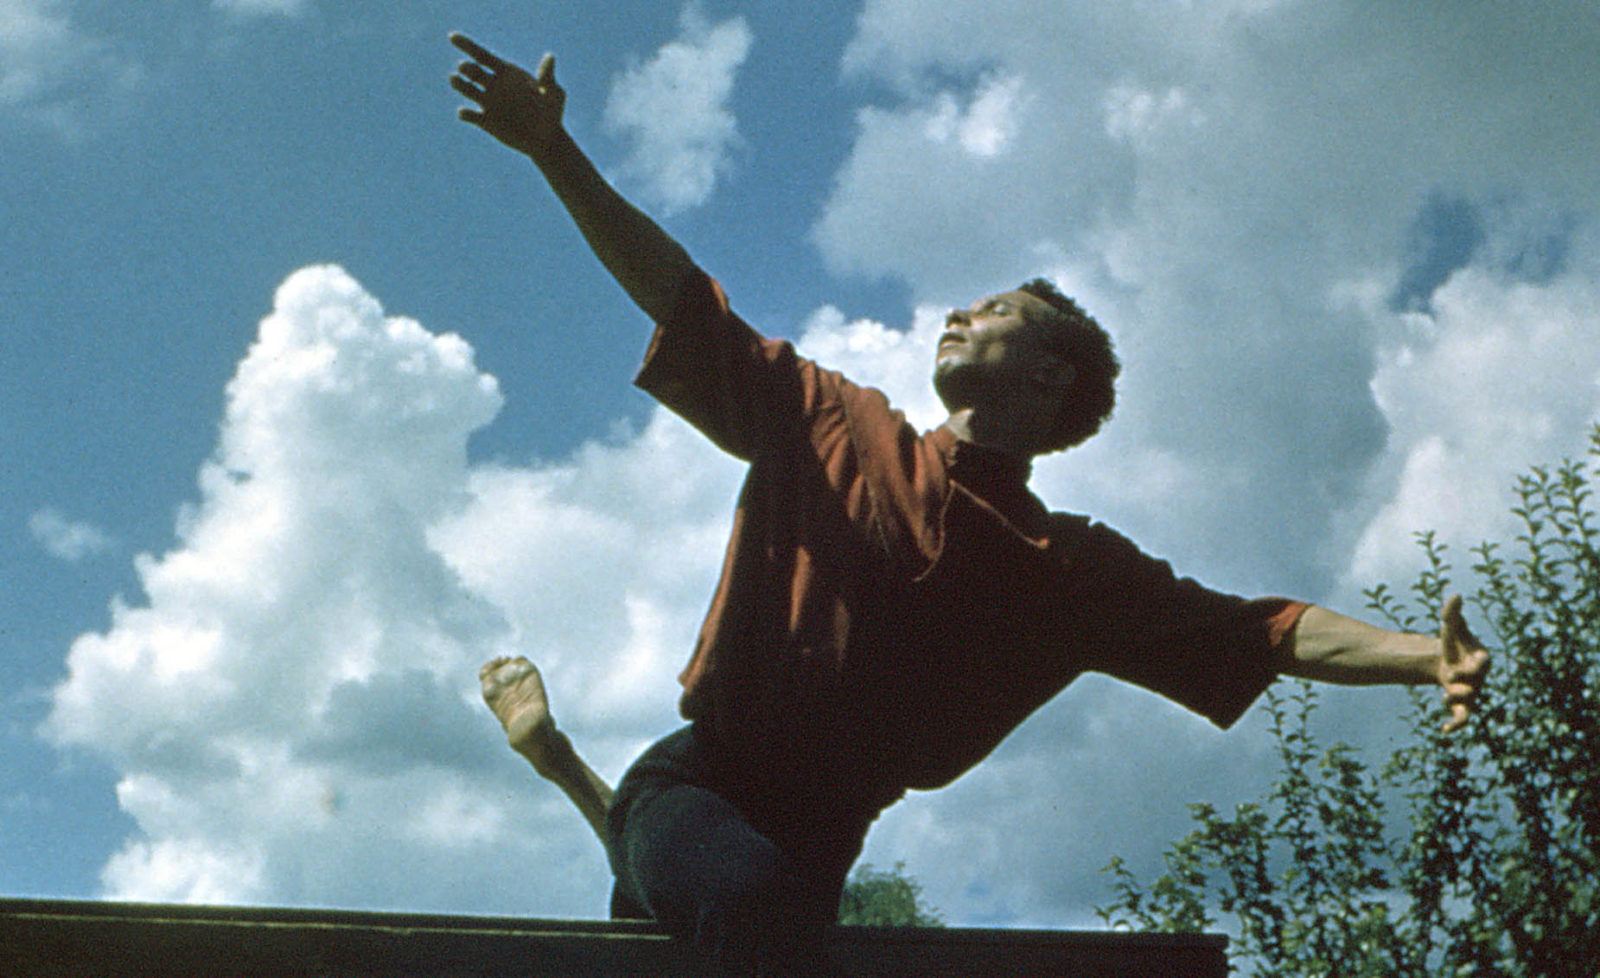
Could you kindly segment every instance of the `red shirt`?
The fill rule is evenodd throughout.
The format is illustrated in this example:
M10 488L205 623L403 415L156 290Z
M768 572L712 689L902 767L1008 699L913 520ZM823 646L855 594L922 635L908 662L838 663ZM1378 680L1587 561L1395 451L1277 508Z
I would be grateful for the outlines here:
M722 574L687 669L680 709L748 776L785 791L850 792L879 807L906 789L942 787L982 759L1018 724L1085 670L1100 671L1164 695L1225 727L1231 725L1276 676L1271 652L1306 605L1280 598L1244 600L1181 578L1110 528L1080 516L1050 512L1026 489L1028 463L958 441L946 427L919 435L882 395L798 356L789 342L763 338L732 312L718 283L699 272L686 280L674 318L659 325L636 382L725 450L751 464L736 510Z

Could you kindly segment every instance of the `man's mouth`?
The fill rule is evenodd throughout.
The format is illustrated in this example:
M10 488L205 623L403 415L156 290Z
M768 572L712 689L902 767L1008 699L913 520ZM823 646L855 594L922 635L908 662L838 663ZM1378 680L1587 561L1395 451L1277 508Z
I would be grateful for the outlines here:
M935 348L941 348L950 343L963 343L967 342L967 338L959 332L954 330L944 332L939 338Z

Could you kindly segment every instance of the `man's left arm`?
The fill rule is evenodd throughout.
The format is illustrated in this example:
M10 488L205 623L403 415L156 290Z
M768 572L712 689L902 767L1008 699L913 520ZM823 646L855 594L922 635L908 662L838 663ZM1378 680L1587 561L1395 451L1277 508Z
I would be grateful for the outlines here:
M1464 726L1491 662L1488 652L1469 630L1462 615L1462 599L1457 595L1447 600L1441 615L1441 629L1437 636L1402 633L1379 628L1318 606L1308 607L1277 648L1279 674L1347 685L1392 684L1440 684L1450 717L1443 726L1447 733Z

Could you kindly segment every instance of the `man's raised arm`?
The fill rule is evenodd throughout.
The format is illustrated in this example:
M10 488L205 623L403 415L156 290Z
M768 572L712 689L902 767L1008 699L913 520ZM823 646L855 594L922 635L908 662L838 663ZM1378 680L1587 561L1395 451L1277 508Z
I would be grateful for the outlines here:
M534 75L513 63L500 58L462 34L451 34L450 41L472 59L461 63L449 83L478 108L461 107L458 116L533 160L601 262L636 303L656 322L667 320L675 308L680 282L694 265L686 251L647 216L624 199L603 178L562 125L566 93L554 80L554 56L546 53Z

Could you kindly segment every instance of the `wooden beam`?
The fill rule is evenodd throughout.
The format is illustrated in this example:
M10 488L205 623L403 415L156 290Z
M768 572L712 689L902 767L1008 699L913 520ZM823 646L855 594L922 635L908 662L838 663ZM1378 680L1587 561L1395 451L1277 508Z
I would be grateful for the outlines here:
M143 976L323 976L343 978L594 978L627 975L675 978L696 974L688 949L651 924L626 921L577 921L320 910L0 899L0 974L9 978L136 978ZM1160 976L1164 978L1224 978L1226 938L1216 935L1162 935L1109 932L982 929L835 927L829 937L833 957L847 974L903 978L927 976L1065 978Z

